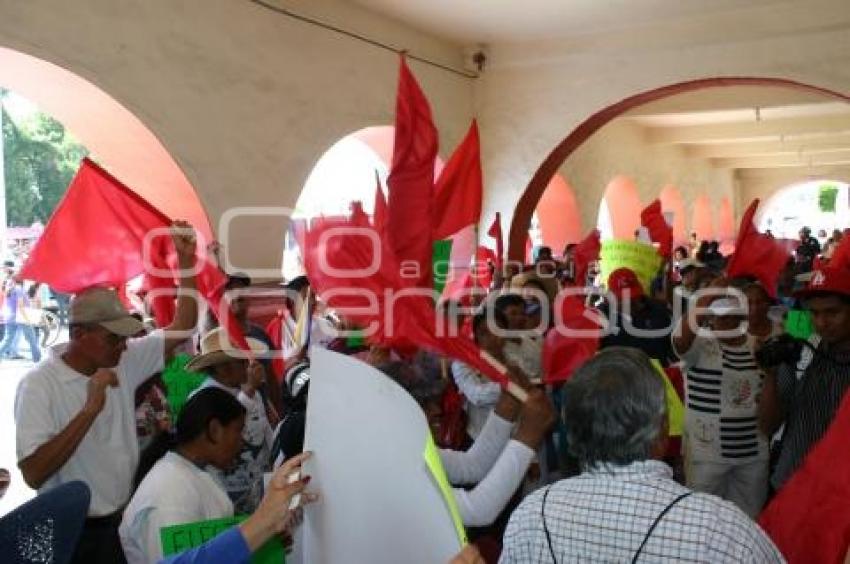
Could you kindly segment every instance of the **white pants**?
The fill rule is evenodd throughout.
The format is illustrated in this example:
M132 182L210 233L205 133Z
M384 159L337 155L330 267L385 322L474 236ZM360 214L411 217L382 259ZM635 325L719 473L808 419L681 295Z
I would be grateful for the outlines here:
M759 514L766 500L768 488L768 460L758 460L742 464L733 464L725 462L715 462L691 461L688 465L686 474L687 486L695 491L713 494L734 503L745 513L753 519Z

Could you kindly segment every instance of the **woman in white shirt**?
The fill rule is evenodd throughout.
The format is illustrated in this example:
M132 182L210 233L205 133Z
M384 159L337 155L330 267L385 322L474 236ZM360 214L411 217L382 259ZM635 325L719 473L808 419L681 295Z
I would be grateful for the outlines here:
M538 447L554 422L555 413L550 401L542 391L528 389L529 399L522 405L505 391L500 392L495 403L473 445L466 451L440 449L439 453L449 482L454 486L471 486L471 490L460 487L452 489L463 524L469 527L489 526L504 508L521 483ZM433 427L442 417L440 401L442 382L438 377L430 377L405 362L396 361L383 364L377 367L407 391L419 403ZM528 384L520 378L520 382Z
M162 556L160 529L167 526L233 516L233 506L226 492L212 476L202 468L209 466L224 469L232 465L242 446L242 430L245 420L245 408L229 392L216 388L209 388L197 393L187 402L178 419L173 437L166 435L148 451L157 450L162 453L173 441L173 450L167 450L144 477L126 509L118 531L128 564L145 564L158 561ZM146 462L142 461L140 468L141 473Z

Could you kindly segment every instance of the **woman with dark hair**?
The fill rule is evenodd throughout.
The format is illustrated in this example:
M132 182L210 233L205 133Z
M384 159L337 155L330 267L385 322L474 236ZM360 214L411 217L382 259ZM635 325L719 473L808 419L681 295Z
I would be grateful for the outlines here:
M194 395L186 404L178 419L174 434L164 434L145 452L146 456L140 463L137 478L143 478L125 511L118 531L128 564L145 564L159 560L162 556L160 529L165 526L233 516L233 505L226 492L204 468L210 466L223 470L233 464L242 446L242 431L245 421L245 409L232 394L217 388L207 388Z

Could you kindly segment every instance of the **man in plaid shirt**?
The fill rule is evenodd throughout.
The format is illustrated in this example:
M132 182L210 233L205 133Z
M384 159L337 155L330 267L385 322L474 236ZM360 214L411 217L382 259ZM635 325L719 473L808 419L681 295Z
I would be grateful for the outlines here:
M595 561L616 562L658 561L783 563L784 559L764 532L733 504L712 495L693 492L673 481L671 469L657 459L665 452L667 416L663 383L645 354L635 349L615 347L604 350L580 368L566 385L564 414L570 451L578 460L583 473L576 477L563 480L527 496L512 515L504 537L501 563L524 562L558 563Z

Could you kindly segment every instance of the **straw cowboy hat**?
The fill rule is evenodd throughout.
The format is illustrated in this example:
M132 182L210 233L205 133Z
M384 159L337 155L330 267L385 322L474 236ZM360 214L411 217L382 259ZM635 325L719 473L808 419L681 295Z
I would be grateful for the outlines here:
M219 327L208 332L202 339L200 345L200 353L187 363L186 370L193 372L198 372L213 366L237 359L246 359L246 352L241 350L231 342L223 328ZM263 342L246 336L246 340L254 355L260 355L268 352L268 348Z

